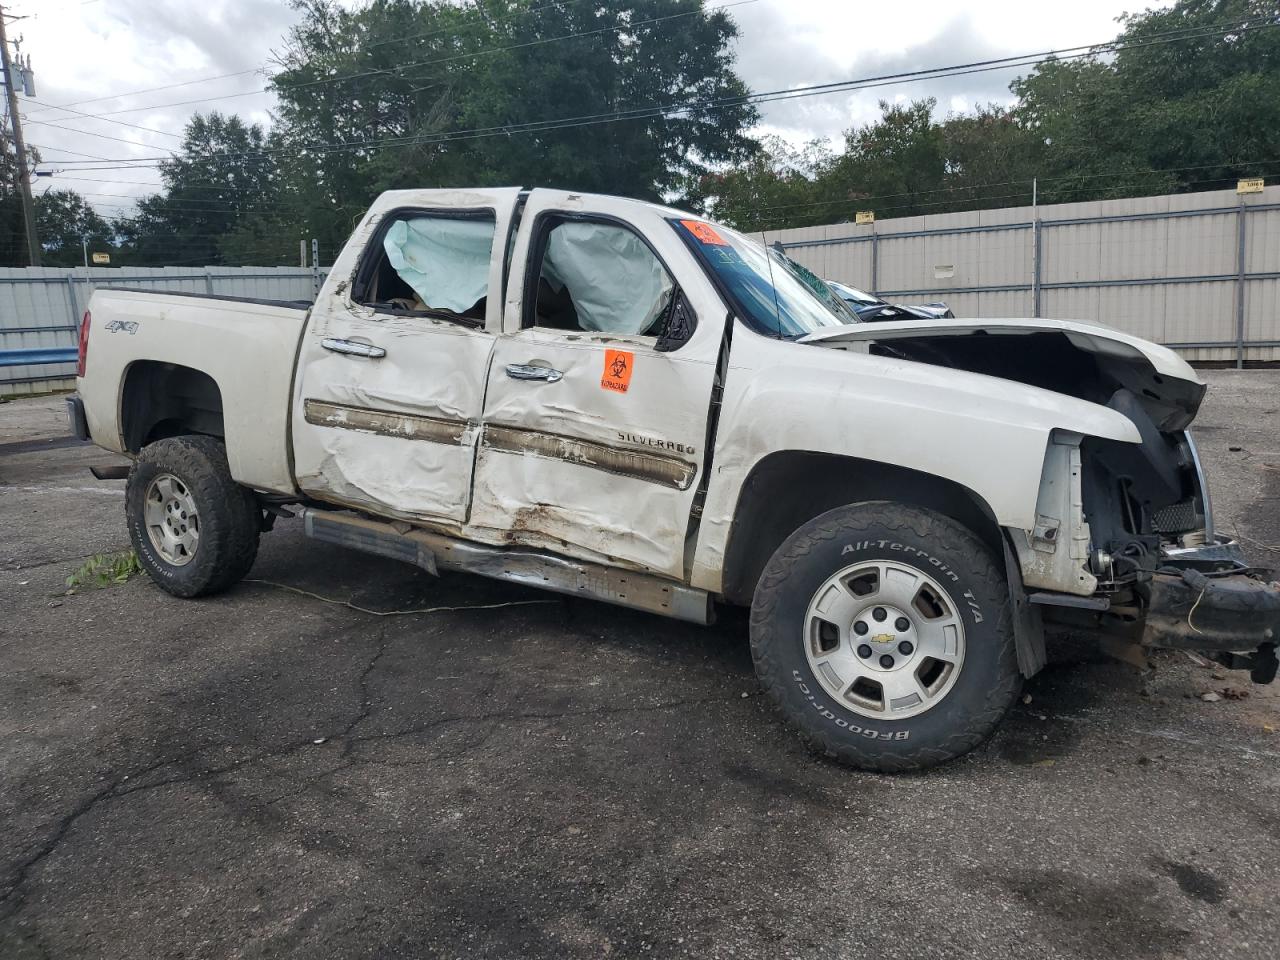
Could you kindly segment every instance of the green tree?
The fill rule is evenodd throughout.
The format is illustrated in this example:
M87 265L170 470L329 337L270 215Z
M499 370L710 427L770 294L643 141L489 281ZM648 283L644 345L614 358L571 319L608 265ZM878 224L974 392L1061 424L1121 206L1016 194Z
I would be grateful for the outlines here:
M741 101L749 91L733 71L730 44L738 32L727 13L705 9L702 0L643 0L590 5L579 0L497 0L466 7L443 1L378 0L350 11L331 0L299 0L302 20L290 36L272 84L279 96L279 138L291 151L290 172L326 248L341 242L370 200L386 188L482 185L558 186L657 199L671 196L709 170L748 159L755 145L745 132L756 120L755 109ZM608 119L601 123L563 123L568 118Z
M848 132L845 137L845 150L832 164L822 179L824 187L831 193L847 197L878 211L891 211L895 217L934 211L925 205L942 184L945 176L944 140L940 126L933 121L932 113L937 101L923 99L905 105L880 102L882 117L876 122Z
M931 212L947 209L976 209L1019 205L1031 202L1032 183L1043 166L1044 147L1020 121L1015 111L997 104L976 108L975 113L950 115L940 126L943 141L944 171L943 186L940 191L925 198Z
M1280 34L1274 29L1280 10L1273 0L1180 0L1171 7L1124 17L1119 50L1073 62L1047 61L1013 85L1021 121L1044 145L1045 196L1053 200L1087 199L1222 187L1240 177L1280 171Z
M72 190L57 189L46 192L35 198L36 222L43 252L42 259L44 266L78 266L84 262L84 244L88 243L89 251L110 252L114 244L114 235L110 224L88 204L80 194Z
M819 180L832 159L830 149L818 140L797 151L779 137L765 137L754 155L745 162L720 171L703 174L686 189L684 202L694 209L704 211L745 231L771 230L781 227L828 223L848 215L849 205L832 197Z
M182 145L172 159L159 164L164 192L140 200L135 216L118 218L113 225L122 242L121 261L142 264L216 264L228 262L227 251L256 262L273 262L287 246L273 239L251 249L246 243L248 221L271 220L280 210L280 177L275 142L259 125L247 125L238 117L213 112L206 115L196 114L187 124ZM292 258L296 258L297 230L292 232Z

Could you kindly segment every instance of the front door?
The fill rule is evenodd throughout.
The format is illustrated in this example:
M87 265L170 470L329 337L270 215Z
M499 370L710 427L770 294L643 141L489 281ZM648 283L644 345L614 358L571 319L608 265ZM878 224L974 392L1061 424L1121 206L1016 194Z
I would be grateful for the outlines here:
M725 314L722 302L666 217L654 208L631 201L535 189L524 208L508 283L504 328L492 355L468 535L477 539L534 546L569 555L683 578L692 505L707 461L707 423ZM655 349L677 302L698 323L690 338L671 351Z
M490 354L500 325L503 260L518 189L464 191L419 190L384 194L348 243L314 307L300 349L292 420L295 472L300 489L318 499L455 528L467 515L475 450Z

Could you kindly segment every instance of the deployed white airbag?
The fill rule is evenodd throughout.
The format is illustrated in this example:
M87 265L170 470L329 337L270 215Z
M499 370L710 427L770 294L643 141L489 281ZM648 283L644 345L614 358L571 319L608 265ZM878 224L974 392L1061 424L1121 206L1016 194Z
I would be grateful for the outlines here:
M666 308L671 294L672 282L662 265L641 239L628 229L614 225L569 221L559 225L550 233L542 274L557 289L567 286L582 329L627 335L646 333Z
M428 307L463 313L488 293L488 278L495 224L487 220L422 217L396 221L386 233L383 244L389 263Z

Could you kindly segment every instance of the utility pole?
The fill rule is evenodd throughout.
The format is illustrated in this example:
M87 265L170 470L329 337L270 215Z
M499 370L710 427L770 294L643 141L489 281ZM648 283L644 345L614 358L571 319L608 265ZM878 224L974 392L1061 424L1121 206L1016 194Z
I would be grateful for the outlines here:
M41 249L37 231L33 201L31 193L26 151L20 123L18 103L13 81L13 69L5 26L5 12L0 5L0 68L3 72L13 139L16 155L16 186L21 195L29 256L31 266L41 266Z

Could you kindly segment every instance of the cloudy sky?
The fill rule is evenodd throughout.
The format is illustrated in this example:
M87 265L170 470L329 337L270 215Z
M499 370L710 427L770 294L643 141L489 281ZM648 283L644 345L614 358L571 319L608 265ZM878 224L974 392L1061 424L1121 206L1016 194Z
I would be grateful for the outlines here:
M269 123L272 100L264 91L267 63L296 16L285 0L8 0L9 13L27 18L9 25L10 38L22 37L22 52L31 56L37 79L36 98L20 97L28 142L38 145L54 177L37 180L41 189L55 184L79 190L106 215L129 210L132 198L152 191L159 181L155 169L72 171L73 160L161 157L176 145L185 121L194 110L234 111L255 122ZM951 0L916 0L908 4L843 0L710 0L710 5L728 4L742 31L737 50L739 72L751 88L761 92L1097 43L1115 36L1119 14L1161 4L1146 0L1081 0L1055 4L1010 0L959 4ZM944 112L1009 98L1008 84L1019 70L1002 70L940 80L898 84L871 90L791 100L765 105L762 130L796 142L835 135L878 114L877 100L934 96Z

